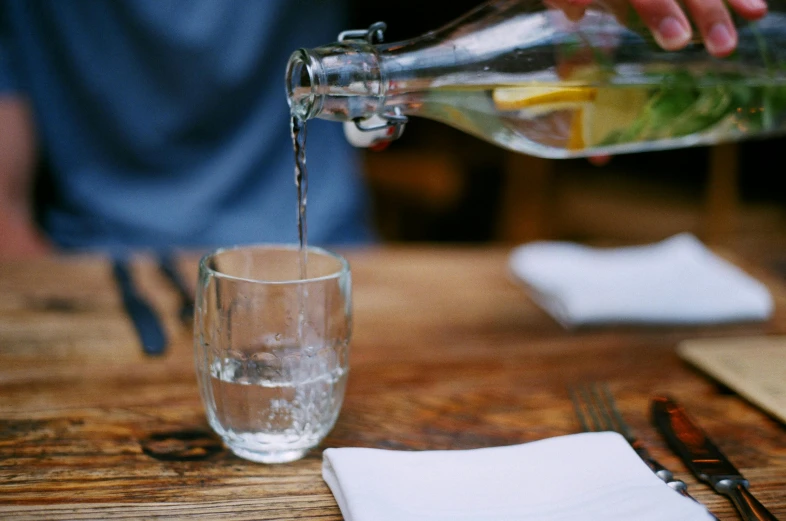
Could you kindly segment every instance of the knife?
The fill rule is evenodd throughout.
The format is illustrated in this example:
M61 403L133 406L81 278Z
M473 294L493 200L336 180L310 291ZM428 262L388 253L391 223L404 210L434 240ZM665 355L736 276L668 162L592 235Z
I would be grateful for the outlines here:
M651 405L652 421L669 445L697 478L709 484L718 493L729 497L745 521L778 521L748 490L748 482L711 441L702 430L693 423L682 407L669 397L658 396L654 398Z
M129 269L125 261L115 259L113 263L113 271L114 277L121 291L124 306L135 327L144 351L147 355L161 355L165 350L167 342L163 328L158 318L150 306L136 291L133 285Z

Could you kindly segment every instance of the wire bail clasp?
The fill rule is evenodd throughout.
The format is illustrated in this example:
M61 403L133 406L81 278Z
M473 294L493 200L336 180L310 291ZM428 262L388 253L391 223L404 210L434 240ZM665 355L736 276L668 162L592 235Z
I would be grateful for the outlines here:
M369 44L380 43L384 42L384 31L388 28L385 22L380 21L372 24L367 29L353 30L346 30L339 33L338 38L338 42L343 42L349 39L365 39Z
M383 124L371 126L364 126L361 124L369 118L355 118L353 121L357 129L364 132L371 132L393 127L394 128L390 135L391 140L397 139L403 132L403 127L408 121L408 117L402 114L399 107L395 107L392 113L383 113L378 116L385 120ZM338 41L343 42L354 39L361 39L366 40L369 44L382 43L387 26L385 22L380 21L372 24L366 29L341 31L338 36Z

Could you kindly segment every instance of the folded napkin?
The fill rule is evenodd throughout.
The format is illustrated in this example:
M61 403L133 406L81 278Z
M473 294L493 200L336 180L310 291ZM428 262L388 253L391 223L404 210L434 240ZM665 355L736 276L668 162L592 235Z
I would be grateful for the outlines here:
M536 302L566 327L587 324L616 323L648 323L701 324L766 320L773 311L773 300L766 287L735 266L717 256L691 234L679 234L661 242L649 245L617 248L595 248L564 242L537 242L517 247L509 256L509 266L513 275L529 287Z
M682 496L656 477L619 434L607 432L568 435L519 445L470 450L410 452L360 448L326 449L323 454L323 477L333 493L346 521L663 521L712 521L712 517L702 505Z

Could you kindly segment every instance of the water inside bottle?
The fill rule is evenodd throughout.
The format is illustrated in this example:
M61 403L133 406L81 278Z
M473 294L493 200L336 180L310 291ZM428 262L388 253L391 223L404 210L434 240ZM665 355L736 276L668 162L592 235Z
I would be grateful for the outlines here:
M786 85L751 81L740 77L717 78L713 81L700 81L671 74L665 82L662 77L640 76L627 83L616 82L597 84L574 81L546 84L523 84L437 88L426 92L420 115L443 122L469 133L516 151L542 157L563 158L667 149L737 140L754 135L758 137L783 133L786 129Z

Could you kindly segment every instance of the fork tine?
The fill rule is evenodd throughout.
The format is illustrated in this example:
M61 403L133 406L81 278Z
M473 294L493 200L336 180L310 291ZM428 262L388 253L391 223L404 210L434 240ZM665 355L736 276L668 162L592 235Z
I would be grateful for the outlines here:
M614 398L606 384L602 384L601 390L608 413L610 416L610 420L614 425L614 430L623 435L626 439L631 440L633 439L633 435L628 425L623 418Z
M608 430L610 421L609 423L608 415L604 412L597 395L590 386L579 386L576 388L571 389L570 393L576 414L582 429L587 432Z
M629 441L633 439L631 431L624 419L607 384L592 384L579 386L570 390L571 399L582 430L587 431L612 431L620 433Z
M595 431L601 431L606 430L603 414L594 394L592 386L582 388L582 394L591 418L593 425Z
M590 385L586 391L589 402L592 406L598 419L597 426L599 431L607 431L614 430L614 425L602 397L598 391L598 385Z
M587 420L586 415L583 409L581 400L578 395L578 391L574 388L570 390L570 396L573 403L574 409L575 412L582 430L588 432L592 430Z

